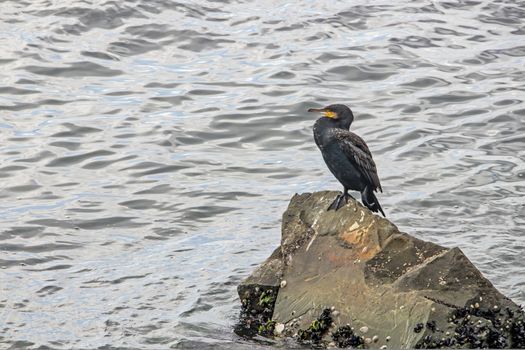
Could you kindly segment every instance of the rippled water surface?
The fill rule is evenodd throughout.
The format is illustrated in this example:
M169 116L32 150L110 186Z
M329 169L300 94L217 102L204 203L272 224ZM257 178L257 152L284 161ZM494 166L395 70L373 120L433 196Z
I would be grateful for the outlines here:
M525 3L521 1L232 1L106 0L18 1L0 2L0 305L0 347L94 348L104 346L199 348L206 346L245 348L253 345L231 333L239 310L235 286L280 243L280 217L293 193L340 188L324 164L311 136L314 116L304 110L336 102L349 104L357 117L352 129L367 141L375 157L385 193L379 196L389 218L403 230L447 246L459 246L498 288L519 303L525 303L525 162Z

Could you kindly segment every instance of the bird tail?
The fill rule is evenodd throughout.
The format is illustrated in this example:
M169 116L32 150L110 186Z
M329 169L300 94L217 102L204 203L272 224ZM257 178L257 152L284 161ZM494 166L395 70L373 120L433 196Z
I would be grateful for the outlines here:
M363 204L373 212L381 212L381 213L385 218L386 216L377 198L373 192L373 190L372 190L367 187L366 187L361 194L362 198Z

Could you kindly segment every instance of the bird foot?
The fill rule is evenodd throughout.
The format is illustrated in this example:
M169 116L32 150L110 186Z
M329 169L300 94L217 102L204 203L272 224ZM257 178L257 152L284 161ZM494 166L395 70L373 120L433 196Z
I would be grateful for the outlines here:
M353 197L347 193L340 193L336 198L331 204L328 208L327 211L333 210L336 211L342 207L346 204L348 204L348 200Z

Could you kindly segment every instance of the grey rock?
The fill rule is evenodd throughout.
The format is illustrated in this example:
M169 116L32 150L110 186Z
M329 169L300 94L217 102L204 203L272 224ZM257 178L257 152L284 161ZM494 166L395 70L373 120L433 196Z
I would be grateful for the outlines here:
M338 193L325 191L295 195L283 216L281 246L237 288L244 308L260 310L261 290L271 290L275 298L270 318L277 323L287 324L299 315L295 329L307 329L324 309L334 307L339 313L334 321L336 328L348 324L355 329L367 329L377 339L387 339L390 348L439 347L466 347L477 344L463 343L458 327L462 322L482 320L484 324L493 324L485 321L500 318L508 321L510 331L493 329L502 337L493 337L498 343L488 343L480 331L481 344L487 347L520 347L521 341L525 344L525 335L512 336L509 332L522 326L522 309L503 295L480 273L459 248L446 248L399 231L391 222L372 213L354 199L338 211L325 211ZM367 342L368 348L380 348L386 345L384 341ZM331 342L330 331L323 335L324 344ZM282 280L287 280L287 288L279 288ZM506 309L511 310L512 316L504 317ZM283 336L293 336L284 329ZM446 332L452 335L443 338Z

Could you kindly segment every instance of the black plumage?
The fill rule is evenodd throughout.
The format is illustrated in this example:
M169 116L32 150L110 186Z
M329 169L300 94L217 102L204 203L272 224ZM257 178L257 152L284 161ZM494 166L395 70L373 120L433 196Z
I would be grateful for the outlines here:
M318 119L314 125L314 138L330 171L344 187L343 191L328 208L336 210L345 205L350 197L347 190L353 190L361 192L361 199L364 205L374 212L380 212L385 217L382 207L374 193L382 190L375 163L368 147L362 138L348 130L354 119L352 111L347 106L336 104L320 109L309 109L308 112L323 112L324 116Z

